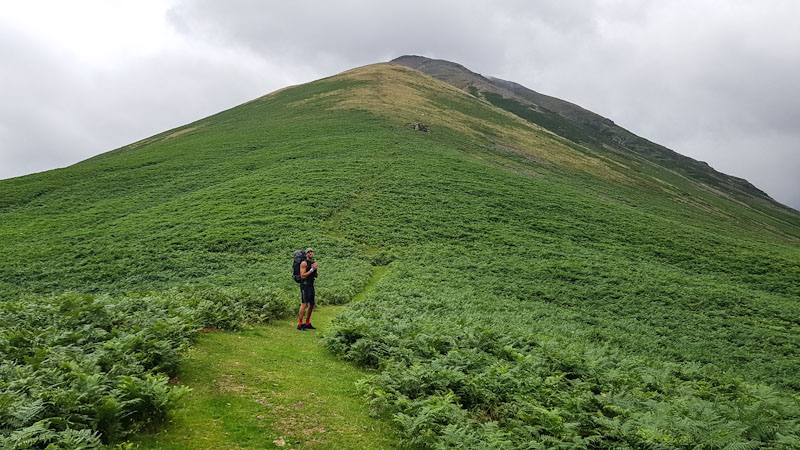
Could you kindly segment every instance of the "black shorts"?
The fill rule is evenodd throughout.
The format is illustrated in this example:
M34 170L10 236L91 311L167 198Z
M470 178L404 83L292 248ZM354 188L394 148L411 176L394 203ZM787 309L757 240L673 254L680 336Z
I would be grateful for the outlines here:
M301 297L301 303L308 303L312 305L316 304L315 303L315 290L313 284L308 284L300 283Z

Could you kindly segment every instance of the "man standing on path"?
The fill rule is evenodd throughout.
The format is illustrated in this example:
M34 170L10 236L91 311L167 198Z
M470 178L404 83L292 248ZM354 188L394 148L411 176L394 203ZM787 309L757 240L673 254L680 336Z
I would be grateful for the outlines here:
M306 250L306 260L300 263L300 278L301 304L299 312L299 320L297 329L303 331L316 329L310 322L310 317L315 304L315 298L314 281L318 276L317 264L314 260L314 252L311 247ZM303 325L303 317L305 311L307 311L305 323Z

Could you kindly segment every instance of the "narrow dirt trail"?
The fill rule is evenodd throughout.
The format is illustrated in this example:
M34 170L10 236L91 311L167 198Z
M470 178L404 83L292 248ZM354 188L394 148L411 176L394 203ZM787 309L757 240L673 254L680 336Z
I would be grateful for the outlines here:
M181 383L193 389L180 401L170 424L158 433L140 435L134 443L137 448L182 449L319 448L398 448L390 423L370 417L366 405L356 391L355 382L369 373L334 357L323 345L320 336L343 306L325 306L318 309L312 314L312 323L319 329L315 331L296 331L296 317L238 332L222 332L202 334L182 366ZM378 267L368 285L355 299L363 298L383 274L386 268Z

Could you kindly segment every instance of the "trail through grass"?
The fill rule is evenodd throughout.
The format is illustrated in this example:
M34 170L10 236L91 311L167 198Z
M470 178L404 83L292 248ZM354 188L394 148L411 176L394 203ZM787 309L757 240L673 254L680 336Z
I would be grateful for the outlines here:
M369 293L374 289L377 283L383 276L386 272L388 266L377 266L373 268L373 273L368 283L362 291L353 298L353 302L364 300Z
M321 335L343 306L324 306L313 312L312 322L319 330L302 332L296 330L296 317L240 332L215 332L202 335L182 367L180 382L194 389L181 402L168 426L161 432L142 436L137 443L139 448L179 449L228 448L396 448L390 424L370 417L366 406L355 391L355 381L364 376L365 372L331 355L321 343ZM367 289L372 287L384 270L378 269Z

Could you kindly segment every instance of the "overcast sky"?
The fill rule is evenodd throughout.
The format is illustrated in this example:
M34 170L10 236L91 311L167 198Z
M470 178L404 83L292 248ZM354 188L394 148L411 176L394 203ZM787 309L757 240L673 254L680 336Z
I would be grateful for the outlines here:
M800 0L738 0L432 1L284 1L72 1L0 1L0 178L8 178L64 166L234 106L287 85L307 82L361 65L389 60L407 53L455 61L476 72L514 81L540 92L567 100L607 117L631 131L730 174L745 178L778 200L800 210Z

